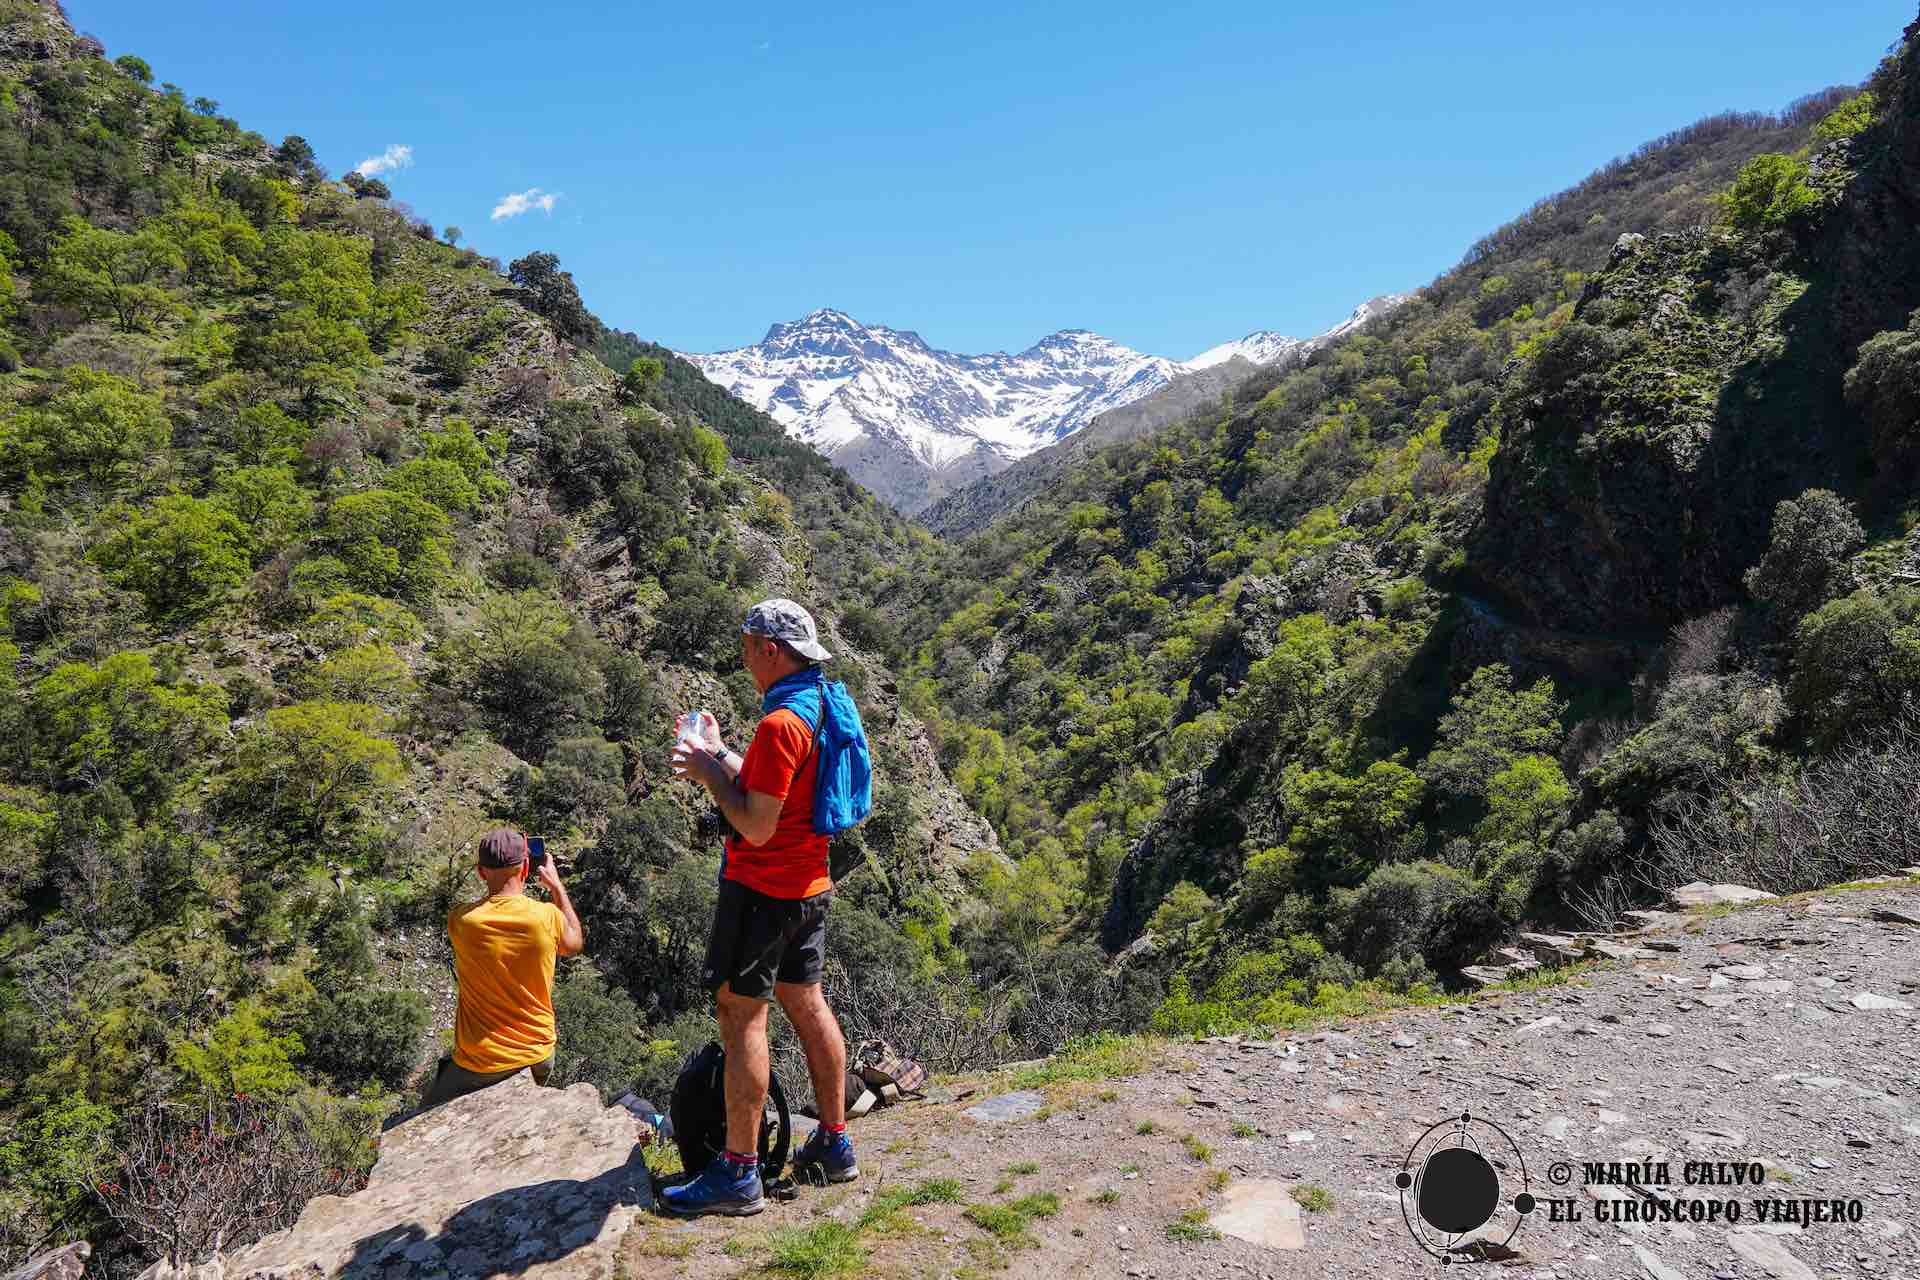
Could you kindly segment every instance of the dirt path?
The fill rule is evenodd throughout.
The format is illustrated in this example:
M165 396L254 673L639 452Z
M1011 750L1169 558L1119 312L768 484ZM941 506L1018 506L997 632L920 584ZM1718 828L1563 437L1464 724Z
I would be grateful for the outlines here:
M966 1110L1022 1081L1007 1073L949 1083L928 1102L883 1111L854 1124L864 1178L847 1188L811 1189L749 1221L647 1219L629 1231L620 1260L626 1276L751 1274L784 1260L783 1274L822 1275L836 1258L849 1276L1387 1277L1431 1274L1441 1263L1420 1251L1404 1222L1395 1176L1421 1131L1469 1110L1513 1137L1539 1205L1514 1238L1508 1273L1541 1277L1920 1278L1920 926L1873 913L1920 920L1920 882L1879 889L1836 891L1700 918L1649 936L1653 957L1588 969L1569 984L1395 1014L1289 1038L1163 1046L1132 1075L1040 1082L1026 1118L982 1123ZM1213 1232L1208 1222L1266 1181L1297 1189L1298 1248L1270 1248ZM1670 1183L1647 1192L1585 1183L1584 1162L1667 1161ZM1755 1200L1858 1203L1858 1222L1756 1222ZM1684 1186L1686 1161L1763 1164L1764 1186ZM1487 1232L1506 1237L1520 1173L1497 1139L1483 1148L1499 1169L1504 1205ZM1662 1199L1679 1202L1680 1221L1601 1221ZM1742 1223L1685 1221L1707 1199L1742 1202ZM1247 1216L1284 1235L1291 1212L1266 1208ZM1581 1221L1548 1221L1550 1197L1570 1200ZM1559 1161L1573 1167L1569 1186L1549 1183Z

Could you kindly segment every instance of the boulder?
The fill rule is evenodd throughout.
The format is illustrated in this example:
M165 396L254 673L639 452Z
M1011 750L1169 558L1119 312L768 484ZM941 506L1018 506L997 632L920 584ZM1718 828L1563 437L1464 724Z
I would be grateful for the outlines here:
M620 1237L651 1202L651 1182L631 1115L620 1107L604 1107L591 1084L542 1089L525 1073L410 1118L387 1132L366 1188L351 1196L315 1198L294 1225L224 1259L226 1280L305 1280L367 1274L507 1274L532 1280L612 1276Z
M1776 898L1775 894L1746 886L1731 884L1711 884L1701 881L1697 881L1669 890L1669 900L1675 907L1694 908L1751 902Z
M1298 1203L1292 1197L1290 1184L1270 1179L1255 1179L1233 1183L1225 1190L1223 1206L1209 1219L1211 1227L1223 1234L1269 1249L1296 1250L1304 1248L1305 1240Z
M0 1280L82 1280L91 1252L91 1246L85 1241L77 1241L67 1245L35 1255L20 1266L6 1273Z

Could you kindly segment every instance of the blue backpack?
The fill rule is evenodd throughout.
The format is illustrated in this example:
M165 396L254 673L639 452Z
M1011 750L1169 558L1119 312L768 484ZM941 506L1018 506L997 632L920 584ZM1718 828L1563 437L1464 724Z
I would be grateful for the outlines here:
M763 716L784 707L810 726L818 759L813 809L814 832L835 837L866 819L872 809L872 765L868 742L854 700L842 681L828 681L817 667L776 681L763 696Z

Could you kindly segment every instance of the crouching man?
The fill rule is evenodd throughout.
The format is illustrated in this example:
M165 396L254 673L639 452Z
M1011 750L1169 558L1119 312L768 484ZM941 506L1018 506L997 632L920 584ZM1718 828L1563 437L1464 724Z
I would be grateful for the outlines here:
M759 1135L769 1084L768 1001L777 997L804 1048L821 1124L793 1158L796 1169L816 1166L830 1182L848 1182L859 1175L845 1121L846 1042L822 991L825 925L831 896L827 837L814 831L815 724L784 704L822 681L817 664L831 656L818 642L813 617L792 601L774 598L751 608L741 636L742 661L763 696L762 714L744 757L727 750L708 717L702 745L677 747L673 767L706 788L734 830L724 843L723 873L702 981L714 993L725 1056L727 1150L694 1180L661 1193L665 1208L682 1215L759 1213L765 1204L758 1162Z
M551 857L543 861L537 874L555 901L545 904L525 895L529 863L527 838L517 830L501 827L482 836L475 869L488 890L484 899L454 908L446 924L454 955L458 989L454 1050L441 1063L421 1105L423 1110L504 1080L529 1067L537 1084L544 1084L551 1070L557 1041L551 993L557 956L573 956L584 948L584 933Z

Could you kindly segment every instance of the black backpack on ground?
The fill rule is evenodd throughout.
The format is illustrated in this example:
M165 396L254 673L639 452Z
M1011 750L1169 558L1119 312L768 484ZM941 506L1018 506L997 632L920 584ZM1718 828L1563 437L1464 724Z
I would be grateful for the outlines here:
M674 1086L670 1102L673 1137L688 1176L700 1174L725 1148L726 1134L724 1052L718 1041L711 1041L687 1060ZM789 1108L777 1073L769 1071L769 1096L760 1131L758 1153L763 1184L771 1185L779 1179L790 1153L792 1127Z

